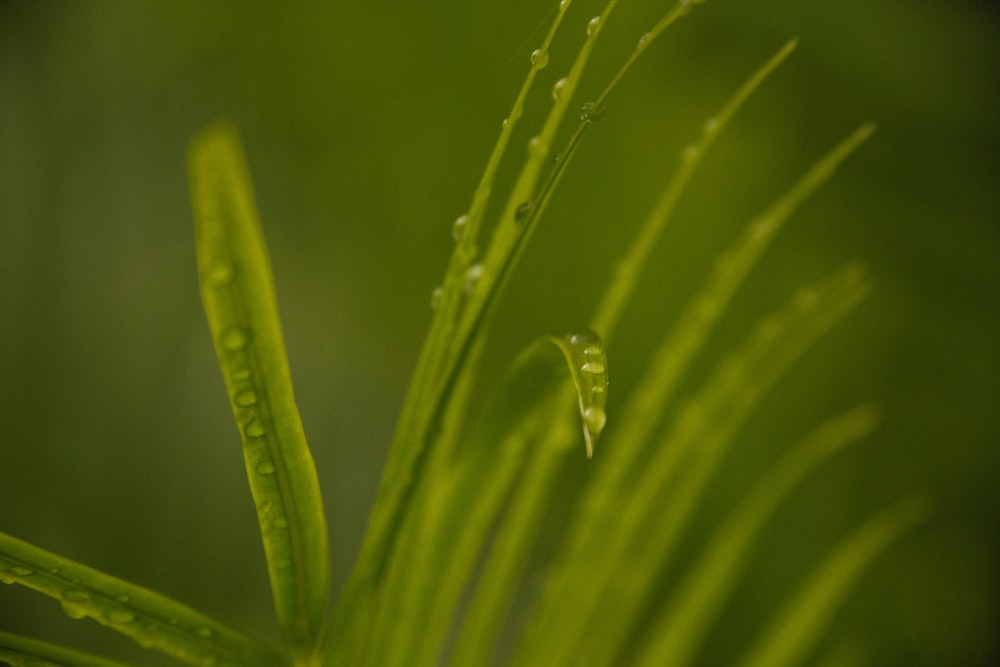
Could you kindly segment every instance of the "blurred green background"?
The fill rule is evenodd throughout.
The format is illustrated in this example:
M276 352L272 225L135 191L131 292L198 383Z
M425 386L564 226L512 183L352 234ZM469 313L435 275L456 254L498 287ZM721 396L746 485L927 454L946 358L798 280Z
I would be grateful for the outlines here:
M183 156L188 142L207 122L226 114L242 128L271 251L298 399L324 487L338 586L351 566L407 381L430 316L429 298L451 249L450 224L463 210L556 2L483 0L456 2L23 2L0 0L0 319L0 529L169 594L252 633L274 637L264 565L233 426L198 298ZM829 646L843 645L874 665L988 665L999 661L1000 339L1000 19L990 2L712 0L666 34L611 98L606 117L588 135L500 308L483 375L489 383L527 341L585 323L614 261L674 168L680 149L744 78L792 35L800 49L754 97L714 149L688 192L610 352L613 410L726 240L834 143L867 119L879 123L875 138L795 218L740 294L693 375L692 386L763 311L779 306L795 287L855 258L870 267L873 295L786 378L754 417L705 508L705 527L732 505L764 464L820 420L865 399L879 403L886 419L878 434L830 463L778 514L705 659L720 665L746 645L758 621L818 559L872 511L915 489L932 495L936 514L880 560L836 619ZM89 622L71 622L54 603L23 589L0 589L0 629L62 641L144 664L164 664ZM595 94L668 3L623 1L597 49L579 101ZM525 143L600 2L576 0L517 140Z

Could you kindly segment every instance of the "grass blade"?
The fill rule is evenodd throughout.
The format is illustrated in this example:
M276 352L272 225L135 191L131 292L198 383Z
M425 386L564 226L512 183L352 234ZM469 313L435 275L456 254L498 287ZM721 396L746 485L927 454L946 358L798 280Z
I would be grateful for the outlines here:
M0 631L0 662L15 667L126 667L124 664L44 642L7 633Z
M366 663L385 665L436 665L462 593L469 585L484 547L500 516L506 511L513 488L521 489L534 461L547 446L542 435L565 414L573 394L559 391L567 366L584 428L584 442L596 440L604 423L603 412L607 394L607 360L601 341L593 332L582 330L560 338L542 338L527 349L521 355L452 460L434 463L435 475L420 487L408 525L413 532L399 540L381 603L381 616L371 643L375 652ZM482 587L497 578L486 574L478 578ZM495 550L510 553L497 536ZM570 427L568 440L579 440ZM487 624L476 623L484 633Z
M618 263L613 280L603 297L592 319L591 325L594 330L602 332L606 340L610 340L620 320L622 312L632 293L649 257L688 183L717 137L750 96L787 57L795 48L797 41L791 39L771 59L756 71L703 127L702 133L698 140L683 150L679 167L659 199L647 217L640 231L634 238L625 255ZM643 48L648 45L648 40L641 42Z
M143 647L155 649L192 665L225 667L282 665L286 660L279 653L167 597L85 566L0 532L0 581L19 584L58 600L67 614L75 619L90 618L133 639Z
M289 645L300 651L313 649L328 596L327 533L316 472L294 399L267 253L238 136L229 124L218 124L206 130L191 146L189 162L200 283L203 302L234 415L242 439L244 459L263 540L276 612Z
M651 623L646 646L630 664L655 666L669 663L678 667L697 661L697 650L737 578L747 563L747 555L761 529L778 505L785 500L794 487L826 458L847 445L870 433L876 424L876 415L872 408L863 406L824 424L773 466L719 528L690 573L684 575L681 586L672 603L663 608Z
M745 667L788 667L799 664L827 625L836 608L852 589L855 582L873 560L904 532L923 520L928 512L928 505L924 497L912 496L874 516L831 555L776 616L748 654L740 663Z
M611 664L636 619L646 613L653 581L662 570L674 544L695 509L707 483L746 416L791 363L865 294L866 286L860 269L851 265L817 287L801 291L783 311L763 321L746 343L726 360L700 393L690 400L660 443L654 448L618 441L607 448L618 456L628 456L626 449L640 448L647 454L640 472L621 487L592 486L581 503L583 512L569 539L561 569L556 570L545 591L524 646L522 664L571 665L582 661L597 665Z

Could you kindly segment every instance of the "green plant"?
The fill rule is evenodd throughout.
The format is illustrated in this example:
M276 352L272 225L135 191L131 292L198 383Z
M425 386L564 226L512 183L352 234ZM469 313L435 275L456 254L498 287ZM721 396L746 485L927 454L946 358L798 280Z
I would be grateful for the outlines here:
M681 2L645 35L602 93L582 105L573 99L594 45L617 3L589 22L577 60L552 92L553 105L499 214L491 219L488 207L502 157L570 3L563 0L493 150L468 212L455 223L456 248L435 301L435 314L400 420L361 557L351 579L328 616L326 532L316 476L295 406L265 249L237 136L225 123L209 129L191 147L191 174L202 297L237 424L265 546L276 611L286 642L274 650L174 601L5 536L0 539L0 581L25 585L57 599L72 618L89 617L185 662L196 665L341 664L488 664L492 658L518 664L683 664L694 660L759 531L779 502L826 456L869 433L876 422L873 409L863 405L817 428L768 471L717 531L688 573L664 596L662 579L714 471L757 402L799 355L864 296L867 281L853 263L818 284L798 290L788 305L765 317L694 394L678 401L678 383L743 279L792 212L872 131L862 126L820 161L737 238L651 361L648 376L630 391L610 443L600 443L592 475L578 494L570 524L555 536L560 548L546 559L546 585L534 598L529 622L516 641L497 645L560 483L567 456L579 456L581 440L589 457L604 428L608 377L607 351L647 257L699 162L742 103L794 47L789 43L741 87L683 153L676 175L652 211L586 328L540 341L522 354L487 406L478 412L471 400L477 365L499 296L585 133L601 118L608 97L635 60L696 3ZM799 662L861 569L922 512L920 500L909 499L871 519L822 563L746 654L747 664L775 665ZM0 657L14 664L103 665L112 663L32 640L1 634ZM559 152L551 153L566 119L578 108L580 119ZM487 219L495 220L492 238L482 253L479 246Z

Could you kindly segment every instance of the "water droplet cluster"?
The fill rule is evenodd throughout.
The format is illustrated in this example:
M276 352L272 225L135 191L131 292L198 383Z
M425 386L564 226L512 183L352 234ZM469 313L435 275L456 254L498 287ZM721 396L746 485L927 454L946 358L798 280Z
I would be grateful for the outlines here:
M603 103L591 102L587 102L582 105L580 111L580 120L589 123L593 123L601 120L605 114L605 109Z
M571 332L565 339L568 346L570 362L574 365L574 380L577 386L580 412L582 420L588 458L592 455L593 445L605 427L606 417L605 407L607 398L608 377L606 352L600 337L594 332L588 329Z

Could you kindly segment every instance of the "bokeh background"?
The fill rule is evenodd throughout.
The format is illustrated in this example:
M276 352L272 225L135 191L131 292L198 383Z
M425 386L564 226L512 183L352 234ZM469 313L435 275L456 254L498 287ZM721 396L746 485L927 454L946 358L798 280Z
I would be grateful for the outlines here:
M209 121L228 115L243 132L273 261L298 399L324 487L338 586L350 570L411 368L431 314L429 300L451 248L450 224L463 210L556 3L538 0L237 2L5 1L0 9L0 529L172 595L255 635L274 637L264 565L233 426L198 298L184 163L186 144ZM789 37L800 37L799 50L755 96L717 144L682 202L611 351L613 409L729 238L840 138L868 119L879 123L876 136L799 212L740 293L691 378L692 387L764 311L779 306L795 288L854 258L867 264L876 287L868 301L806 357L770 396L751 422L704 508L705 527L732 505L765 464L817 422L861 401L876 401L885 415L880 432L825 466L775 518L704 659L722 665L745 646L758 622L818 559L871 512L916 489L932 496L936 513L879 561L835 620L827 647L871 665L996 665L999 655L1000 315L1000 20L991 2L712 0L671 30L625 80L582 147L501 306L483 369L487 385L531 339L585 323L617 256L669 177L682 147L743 79ZM0 628L106 652L137 664L167 664L90 622L71 622L51 600L14 587L0 589ZM668 3L624 0L595 52L579 101L596 92ZM526 143L599 2L576 0L517 140Z

